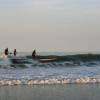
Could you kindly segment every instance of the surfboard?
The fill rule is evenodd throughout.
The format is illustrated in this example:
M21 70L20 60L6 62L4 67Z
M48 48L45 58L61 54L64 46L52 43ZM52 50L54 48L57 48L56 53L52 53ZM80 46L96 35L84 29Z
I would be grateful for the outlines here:
M27 59L24 57L12 57L11 56L10 61L15 64L19 64L28 63Z
M50 58L48 59L39 59L39 62L43 63L47 63L56 61L56 58Z

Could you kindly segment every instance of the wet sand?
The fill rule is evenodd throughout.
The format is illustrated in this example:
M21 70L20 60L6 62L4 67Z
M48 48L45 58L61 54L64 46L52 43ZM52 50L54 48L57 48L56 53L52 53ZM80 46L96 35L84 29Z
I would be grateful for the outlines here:
M99 100L100 98L100 84L68 84L66 85L33 85L27 86L27 85L11 86L1 86L0 89L0 100Z

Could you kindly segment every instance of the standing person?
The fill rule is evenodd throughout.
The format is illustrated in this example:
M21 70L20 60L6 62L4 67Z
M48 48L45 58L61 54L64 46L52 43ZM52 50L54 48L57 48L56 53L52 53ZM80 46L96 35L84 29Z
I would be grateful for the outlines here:
M36 58L36 51L35 49L32 53L32 57L35 58Z
M13 53L14 55L15 56L16 56L17 52L15 48Z
M4 52L5 55L8 56L9 52L7 47Z

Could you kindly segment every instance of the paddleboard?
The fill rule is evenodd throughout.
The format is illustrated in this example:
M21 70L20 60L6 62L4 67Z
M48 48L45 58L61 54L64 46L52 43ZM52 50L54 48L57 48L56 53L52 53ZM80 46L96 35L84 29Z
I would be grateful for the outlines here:
M39 62L45 63L52 62L56 61L56 58L51 58L49 59L40 59Z

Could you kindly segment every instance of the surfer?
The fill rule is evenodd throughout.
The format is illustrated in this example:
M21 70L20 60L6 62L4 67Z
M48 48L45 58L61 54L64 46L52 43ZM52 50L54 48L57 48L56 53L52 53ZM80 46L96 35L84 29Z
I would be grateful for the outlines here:
M35 60L36 56L36 51L35 49L32 53L32 56Z
M9 52L7 47L4 52L5 55L8 56Z
M13 53L14 55L15 56L16 56L17 52L15 48Z

